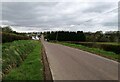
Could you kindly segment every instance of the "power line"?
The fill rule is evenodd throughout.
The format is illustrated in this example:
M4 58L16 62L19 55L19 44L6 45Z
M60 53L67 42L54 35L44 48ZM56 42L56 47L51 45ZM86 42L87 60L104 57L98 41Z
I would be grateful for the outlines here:
M110 13L114 11L119 9L120 7L116 8L115 8L109 11L103 13L95 17L89 19L81 23L83 24L87 22L91 21L105 14ZM43 25L41 25L37 26L33 25L28 26L15 24L11 24L10 26L15 26L28 27L39 27ZM79 24L77 25L82 25L80 24Z
M118 10L118 8L120 8L120 7L114 9L113 9L104 13L100 14L100 15L93 18L91 18L83 22L82 24L93 20L94 19L95 19L105 14L110 13L116 10ZM80 25L81 25L81 24L80 23Z

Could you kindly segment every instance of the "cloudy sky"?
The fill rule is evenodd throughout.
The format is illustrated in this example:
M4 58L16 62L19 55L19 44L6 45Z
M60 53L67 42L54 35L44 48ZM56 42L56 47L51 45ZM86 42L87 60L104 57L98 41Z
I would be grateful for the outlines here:
M2 12L2 20L0 20L0 23L2 23L2 25L11 25L14 30L19 32L23 32L42 31L54 31L58 30L75 31L82 30L87 32L90 31L94 32L99 30L106 31L110 31L118 30L118 23L117 25L118 19L118 1L110 2L89 2L85 1L87 2L2 2Z

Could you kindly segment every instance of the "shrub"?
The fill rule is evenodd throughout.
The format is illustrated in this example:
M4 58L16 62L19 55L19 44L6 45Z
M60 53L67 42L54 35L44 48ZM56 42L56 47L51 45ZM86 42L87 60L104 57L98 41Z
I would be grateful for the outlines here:
M106 44L102 43L104 44L102 44L91 42L74 42L75 44L79 44L89 47L98 48L102 49L106 51L110 51L115 53L118 54L120 53L120 45Z
M2 32L4 33L0 33L0 37L2 34L2 41L3 43L7 42L11 42L17 40L27 40L31 38L27 36L18 35L10 33L6 33Z

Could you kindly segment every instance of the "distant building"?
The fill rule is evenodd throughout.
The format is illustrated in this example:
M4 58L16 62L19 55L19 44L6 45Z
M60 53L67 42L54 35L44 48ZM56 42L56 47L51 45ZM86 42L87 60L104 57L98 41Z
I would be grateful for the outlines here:
M32 36L32 39L35 40L39 40L39 37L37 36Z

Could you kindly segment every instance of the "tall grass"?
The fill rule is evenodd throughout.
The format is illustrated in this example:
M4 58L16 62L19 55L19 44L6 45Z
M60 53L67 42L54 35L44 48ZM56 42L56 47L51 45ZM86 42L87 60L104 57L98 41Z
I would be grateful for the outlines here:
M41 61L41 44L40 43L36 41L37 42L34 42L36 47L34 49L32 52L33 53L30 53L25 61L24 61L20 67L13 69L12 70L4 79L5 80L43 80L43 65Z
M2 79L5 80L42 80L43 78L43 65L41 61L41 46L40 42L36 41L28 40L25 41L25 40L21 41L15 41L11 43L7 43L3 44L4 49L3 50L4 54L3 52L3 69L4 71L2 72L7 71L5 70L7 66L7 70L9 67L10 65L12 68L10 69L8 74L5 74L4 78ZM14 65L16 66L14 67L11 66ZM17 63L18 65L17 67L16 65Z

